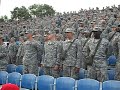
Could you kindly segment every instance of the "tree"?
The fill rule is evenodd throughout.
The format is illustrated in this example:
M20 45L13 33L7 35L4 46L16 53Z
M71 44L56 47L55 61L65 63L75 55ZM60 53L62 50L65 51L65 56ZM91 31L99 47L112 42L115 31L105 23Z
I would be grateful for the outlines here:
M26 7L22 6L23 7L18 8L20 7L15 7L13 11L11 11L12 17L11 15L11 19L15 20L19 19L20 20L26 20L30 18L31 18L31 14L30 14L28 9Z
M7 22L9 20L7 16L5 15L6 16L1 16L0 18L0 22Z
M52 6L50 6L46 4L43 5L35 4L29 7L29 12L30 10L31 15L38 17L44 16L47 15L54 15L55 13L55 11Z

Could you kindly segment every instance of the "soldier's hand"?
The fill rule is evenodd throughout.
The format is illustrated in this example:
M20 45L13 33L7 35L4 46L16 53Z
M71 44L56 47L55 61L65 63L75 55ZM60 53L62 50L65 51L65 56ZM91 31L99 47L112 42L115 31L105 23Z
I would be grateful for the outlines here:
M53 68L53 70L57 71L58 69L59 71L59 65L55 65Z

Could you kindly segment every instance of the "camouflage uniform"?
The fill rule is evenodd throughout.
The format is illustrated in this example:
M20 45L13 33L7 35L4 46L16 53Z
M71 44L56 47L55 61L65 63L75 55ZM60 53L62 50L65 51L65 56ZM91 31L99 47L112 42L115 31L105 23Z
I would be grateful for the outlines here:
M24 45L24 51L25 53L23 58L24 72L25 73L29 73L37 75L38 73L38 64L42 63L41 62L41 58L38 57L41 57L42 50L39 43L37 41L33 40L31 41L27 40Z
M82 59L82 45L80 41L79 40L75 40L75 41L67 52L67 55L64 61L63 62L63 76L67 76L72 77L76 79L80 78L77 76L79 75L78 72L75 72L75 67L80 68L81 67ZM69 46L72 42L74 40L67 40L63 42L63 51L65 51Z
M0 71L5 71L8 63L7 53L7 49L4 45L0 45Z
M15 42L13 43L11 43L8 47L8 52L9 60L9 64L16 64L16 56L18 51L18 47Z
M94 79L98 79L96 80L102 81L107 80L107 66L106 59L108 44L108 40L104 38L103 38L100 44L100 46L99 46L95 56L94 57L92 66L88 66L88 74L89 76L87 77ZM88 56L94 55L92 54L95 52L95 48L97 45L99 40L92 38L87 42L87 43L83 50L85 56L89 58Z
M18 52L17 53L17 57L16 64L19 65L23 65L23 57L25 53L24 50L24 43L21 43L19 46Z
M119 35L115 36L114 41L113 39L113 43L114 49L113 47L114 51L114 52L118 60L116 64L116 73L115 78L116 80L120 80L120 32Z
M45 53L43 62L42 62L44 66L44 70L46 75L51 75L55 77L59 77L59 70L55 70L57 71L53 70L53 69L55 65L60 65L60 45L56 42L58 41L47 41L49 42L45 42L44 49L45 49Z

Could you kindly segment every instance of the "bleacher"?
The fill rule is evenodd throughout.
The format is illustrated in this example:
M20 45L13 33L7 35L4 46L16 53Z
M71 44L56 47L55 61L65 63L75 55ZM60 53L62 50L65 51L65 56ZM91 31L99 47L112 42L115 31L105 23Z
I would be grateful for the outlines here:
M108 63L108 80L103 82L100 82L96 80L87 78L87 72L86 70L81 68L79 74L80 77L79 80L76 80L72 78L68 77L63 77L55 78L51 76L47 75L44 75L44 71L42 70L39 71L39 75L37 76L33 74L24 74L23 71L23 65L19 65L17 66L13 64L11 64L7 65L7 67L6 71L0 71L0 84L2 85L8 83L10 83L15 84L21 88L21 90L27 90L25 89L36 90L120 90L120 81L116 81L115 78L115 74L116 72L115 67L117 60L114 55L113 55L109 57L107 61Z

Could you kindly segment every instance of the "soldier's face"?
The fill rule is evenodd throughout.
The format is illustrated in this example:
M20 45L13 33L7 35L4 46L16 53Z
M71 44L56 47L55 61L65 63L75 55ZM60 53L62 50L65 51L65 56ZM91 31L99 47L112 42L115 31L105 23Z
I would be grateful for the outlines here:
M114 27L111 29L114 31L116 31L116 28Z
M72 38L73 37L73 33L71 32L67 32L66 34L66 38Z

